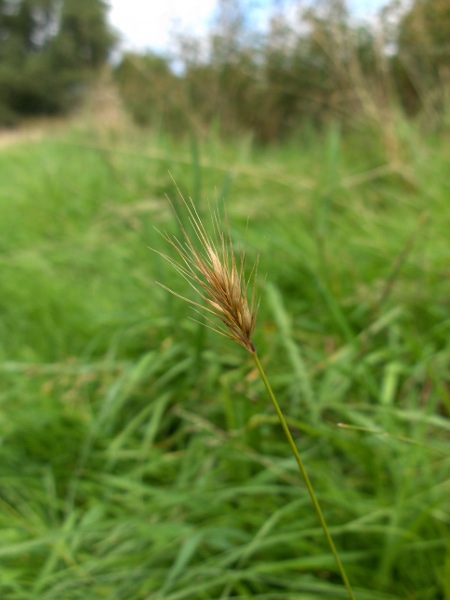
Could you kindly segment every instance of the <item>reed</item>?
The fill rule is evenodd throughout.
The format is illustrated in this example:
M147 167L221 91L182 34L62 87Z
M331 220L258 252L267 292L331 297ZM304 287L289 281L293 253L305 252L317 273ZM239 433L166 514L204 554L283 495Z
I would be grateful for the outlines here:
M233 246L227 213L222 219L219 210L211 211L212 233L208 233L191 198L187 201L178 189L193 233L188 232L180 216L172 204L182 235L181 239L161 233L164 238L175 250L178 255L178 261L167 254L154 250L170 263L195 291L204 303L187 298L159 282L164 289L194 306L195 310L206 317L208 323L200 322L209 328L241 345L251 354L277 414L283 430L297 463L311 498L314 507L336 562L350 599L355 600L355 596L310 480L283 413L266 375L252 338L255 330L260 299L256 293L256 284L258 268L258 261L253 265L247 278L245 274L245 250L236 254Z

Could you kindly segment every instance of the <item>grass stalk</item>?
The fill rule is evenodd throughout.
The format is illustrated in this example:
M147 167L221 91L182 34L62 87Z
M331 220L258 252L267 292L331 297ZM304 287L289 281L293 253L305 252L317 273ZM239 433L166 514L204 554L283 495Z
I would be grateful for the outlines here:
M189 284L203 301L201 303L183 296L161 284L163 288L192 305L197 312L206 316L206 324L202 318L201 324L234 341L246 349L253 357L277 413L283 429L297 462L330 547L351 600L356 600L309 478L287 424L286 420L276 399L258 356L252 339L256 324L259 302L255 295L257 268L257 262L253 267L249 277L244 276L245 252L236 255L232 241L227 217L224 224L218 211L211 213L213 233L211 234L206 230L192 199L187 202L180 193L181 198L186 209L192 233L188 232L176 210L175 213L182 233L183 239L162 235L178 255L178 261L169 256L156 251L161 256L168 261Z
M340 558L317 498L310 480L285 418L267 377L257 353L256 352L252 355L279 419L286 437L294 455L307 488L322 527L338 567L340 573L348 592L350 600L356 600L344 567Z

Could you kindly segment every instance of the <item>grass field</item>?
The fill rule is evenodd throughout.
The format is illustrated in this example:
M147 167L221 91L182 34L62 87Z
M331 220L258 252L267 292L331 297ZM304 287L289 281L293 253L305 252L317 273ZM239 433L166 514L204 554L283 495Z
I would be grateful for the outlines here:
M450 184L450 137L420 135L412 127L398 123L395 155L376 133L341 134L336 127L318 137L308 133L280 148L256 149L248 139L226 144L215 139L173 142L166 137L80 130L0 151L0 476L0 597L5 600L306 600L348 597L250 354L190 319L190 307L155 284L156 280L190 297L190 288L150 247L166 253L171 249L154 228L176 234L177 226L165 194L180 206L170 172L184 194L194 198L207 223L208 204L225 199L235 246L246 244L249 264L260 254L260 279L266 280L254 342L293 432L358 600L450 600Z

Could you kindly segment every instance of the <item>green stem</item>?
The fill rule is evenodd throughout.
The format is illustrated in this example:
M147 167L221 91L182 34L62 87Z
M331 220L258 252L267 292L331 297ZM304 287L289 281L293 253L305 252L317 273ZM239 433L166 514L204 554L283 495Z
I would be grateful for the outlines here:
M320 522L323 529L345 585L351 600L356 600L349 581L327 525L318 501L308 475L291 434L287 423L266 376L258 356L255 352L253 356L257 367L270 397L278 416L287 439L296 459L302 475L307 487Z

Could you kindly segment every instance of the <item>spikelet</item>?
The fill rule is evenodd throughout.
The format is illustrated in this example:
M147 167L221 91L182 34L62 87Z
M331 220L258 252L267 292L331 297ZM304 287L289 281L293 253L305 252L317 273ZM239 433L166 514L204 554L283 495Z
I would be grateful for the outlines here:
M211 212L213 235L208 234L191 198L188 203L180 193L181 198L188 214L192 232L192 236L187 232L178 214L174 209L183 237L181 240L162 233L165 239L176 251L180 259L179 263L167 255L156 251L161 256L166 259L191 286L206 303L204 305L183 296L160 283L163 288L193 305L198 312L203 311L220 320L223 326L219 325L207 315L208 327L240 344L252 354L256 354L256 349L251 339L255 330L259 301L256 301L255 290L258 263L254 265L248 278L244 275L245 252L241 252L237 259L234 251L229 229L228 219L225 215L225 226L218 210ZM199 251L193 241L196 237L201 249ZM248 297L250 287L252 288L250 301Z

